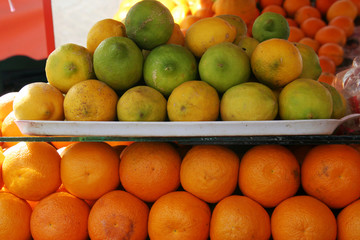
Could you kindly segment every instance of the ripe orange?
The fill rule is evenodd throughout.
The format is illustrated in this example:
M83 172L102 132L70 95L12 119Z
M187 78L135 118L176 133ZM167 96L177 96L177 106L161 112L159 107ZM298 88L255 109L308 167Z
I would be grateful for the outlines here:
M8 192L0 192L0 207L1 205L0 212L0 239L11 239L15 240L26 239L31 239L30 226L30 219L32 210L29 204L24 200Z
M319 199L329 206L331 208L342 208L349 204L360 197L360 153L350 146L343 144L331 144L329 145L319 145L310 150L305 158L301 168L301 180L302 186L306 193Z
M216 145L196 145L187 152L181 164L180 177L180 181L183 188L187 191L193 194L203 200L210 203L215 203L227 196L231 195L234 191L237 184L239 165L239 159L235 152L224 146Z
M319 56L319 61L321 68L323 72L326 72L334 74L336 73L336 66L333 60L326 56Z
M360 1L358 0L350 0L356 5L358 12L358 16L360 13Z
M211 214L210 208L207 203L201 200L190 193L185 191L176 191L164 195L157 200L152 206L150 210L148 222L148 232L150 239L165 240L180 240L185 239L190 240L194 239L203 240L207 240L209 235L209 229Z
M13 102L17 93L18 92L11 92L4 94L0 96L0 122L2 122L9 113L13 111Z
M303 37L304 39L305 35L303 31L298 27L291 26L289 27L290 29L290 34L288 40L288 41L293 42L299 42Z
M174 27L172 35L171 34L169 41L168 39L167 44L177 44L183 46L184 46L185 42L185 38L183 33L180 28L180 25L176 23L174 23Z
M22 137L29 136L22 133L19 128L15 122L16 119L13 111L7 115L3 121L1 125L1 135L4 137ZM17 144L19 142L5 142L1 145L4 149L8 148Z
M199 9L192 15L197 16L201 18L210 17L212 17L214 14L214 12L211 7L207 8L203 8L205 7Z
M33 238L41 240L42 239L65 240L87 239L88 235L87 229L88 217L90 210L88 204L84 201L66 192L56 192L40 200L33 209L30 222L31 233Z
M297 22L300 26L302 22L311 17L319 18L320 20L321 16L321 15L320 11L316 8L312 6L307 6L309 5L299 8L295 13L294 18L296 22Z
M356 200L344 208L338 213L337 217L338 235L337 239L340 240L355 239L359 239L360 237L360 227L359 229L360 221L360 214L359 216L360 208L360 200Z
M283 8L284 8L288 15L288 16L293 17L298 9L299 9L304 6L309 6L311 5L310 0L301 0L303 1L295 0L284 0L283 4Z
M4 183L8 190L19 197L28 200L36 201L56 191L59 187L61 183L60 174L60 161L61 159L55 148L46 142L21 142L3 152L5 157L2 168L2 171Z
M186 32L191 25L201 19L203 19L199 16L191 15L189 15L182 19L182 20L179 24L181 30L185 37L186 33Z
M4 185L2 174L2 167L3 161L5 157L2 150L1 148L0 155L0 190Z
M316 0L315 3L315 7L320 11L323 16L325 16L327 11L332 4L336 1L338 0Z
M245 196L231 195L221 200L215 207L212 214L210 225L210 238L213 240L225 240L229 239L246 240L251 239L264 240L269 239L271 234L270 219L269 215L263 207L255 201Z
M322 45L326 43L335 43L341 45L339 46L344 46L346 43L346 35L344 31L340 28L336 26L332 25L328 25L324 27L323 27L317 31L314 37L315 41L316 40Z
M326 25L325 21L319 18L314 17L310 17L302 22L300 26L300 27L303 31L307 37L314 38L317 32L322 28L326 26Z
M119 157L115 150L109 145L103 142L79 142L70 145L63 150L60 168L61 172L61 179L64 186L70 193L82 199L93 200L98 198L107 192L116 189L119 184Z
M248 150L241 159L239 171L239 179L238 181L241 192L245 195L255 200L263 206L266 207L274 207L285 199L295 195L300 185L300 168L299 163L293 153L285 147L280 145L258 145Z
M338 66L343 62L344 56L344 51L343 47L338 44L334 43L326 43L322 45L321 45L319 49L318 50L318 55L321 56L326 56L333 60L336 66Z
M298 41L299 43L307 45L311 47L316 52L317 52L320 46L320 43L314 39L309 37L304 37Z
M313 197L304 195L298 195L284 200L274 210L271 217L271 228L273 239L280 240L287 240L291 239L294 240L307 239L330 240L335 240L337 231L336 220L334 215L330 209L325 204Z
M336 26L340 28L345 32L346 36L346 37L350 37L354 32L355 25L353 20L350 17L346 16L338 16L334 18L329 22L329 25L334 26Z
M105 194L97 200L91 209L88 220L88 230L90 239L94 240L113 239L130 239L128 240L146 239L147 235L147 224L149 209L145 203L131 194L121 190L114 190Z
M120 180L122 185L126 191L131 193L146 202L153 202L161 196L178 188L180 184L180 172L181 158L174 146L169 143L153 142L135 142L127 147L120 156L121 158L119 170Z
M262 9L261 13L268 12L274 12L279 14L285 17L287 16L286 12L285 12L284 8L280 7L282 6L276 5L270 5L266 6L266 7Z
M351 18L354 21L358 14L358 10L356 5L350 0L337 0L339 1L335 1L328 9L326 14L326 18L329 23L333 18L334 18L338 16L347 16Z
M283 0L260 0L258 1L261 8L263 9L267 6L271 5L275 5L282 6L283 2Z
M329 84L332 85L336 77L333 73L327 72L322 72L319 77L318 80L320 82L324 82Z
M296 21L292 18L287 17L286 19L289 25L289 26L293 26L298 27L299 26Z

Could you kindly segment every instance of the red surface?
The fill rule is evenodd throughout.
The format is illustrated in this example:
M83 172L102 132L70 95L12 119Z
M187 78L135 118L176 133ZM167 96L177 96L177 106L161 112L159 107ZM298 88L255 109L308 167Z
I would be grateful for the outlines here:
M51 0L11 0L16 11L11 12L8 0L2 0L0 3L0 61L9 57L17 55L24 55L38 60L41 59L45 59L54 48L54 40L52 19L51 12Z

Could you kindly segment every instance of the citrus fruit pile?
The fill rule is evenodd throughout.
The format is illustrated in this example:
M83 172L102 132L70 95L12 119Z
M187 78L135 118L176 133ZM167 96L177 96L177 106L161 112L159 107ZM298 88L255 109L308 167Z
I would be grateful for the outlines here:
M160 142L139 142L111 144L103 142L80 142L68 143L65 147L57 148L46 142L21 142L0 152L0 188L0 219L0 239L7 239L155 239L260 239L358 239L360 235L360 183L360 154L358 145L333 144L317 145L258 145L254 146L188 145Z
M45 69L48 83L34 83L24 86L18 93L14 100L13 113L15 119L24 120L110 121L234 121L320 119L340 118L348 114L347 99L329 82L321 80L325 62L331 65L333 61L321 55L319 51L303 42L293 40L293 26L290 26L288 17L294 16L295 22L306 21L313 11L301 9L306 7L318 12L320 22L321 10L304 0L300 6L296 0L276 1L278 7L282 7L285 14L265 10L273 1L245 1L242 11L235 8L235 1L223 2L219 0L211 5L214 12L213 16L202 17L185 29L175 22L174 13L162 1L136 1L126 10L126 14L122 21L111 19L103 19L94 24L88 32L86 47L71 43L60 46L49 55ZM328 36L320 32L328 26L323 26L314 36L321 49L327 44L344 45L346 38L342 38L340 42L324 43L338 38ZM343 0L334 2L325 13L329 21L336 18L339 13L332 10L334 5L353 3L349 0ZM344 29L329 24L329 27L344 34ZM356 7L351 21L358 15ZM342 15L348 14L345 6ZM259 10L251 13L253 8Z

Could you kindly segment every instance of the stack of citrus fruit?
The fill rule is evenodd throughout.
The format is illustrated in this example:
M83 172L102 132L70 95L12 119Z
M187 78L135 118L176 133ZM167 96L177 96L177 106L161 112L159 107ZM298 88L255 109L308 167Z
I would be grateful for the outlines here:
M21 142L0 153L1 160L3 187L0 193L0 219L0 239L102 239L253 239L347 239L358 239L360 235L360 216L358 211L360 200L360 152L354 147L343 144L331 144L306 146L260 145L234 149L223 145L185 145L161 142L135 142L128 145L111 146L101 142L88 143L84 142L72 143L60 151L47 143L39 142L27 143ZM122 146L122 151L117 151L118 146Z
M15 119L42 120L109 121L218 121L335 118L342 118L346 113L346 101L339 91L323 78L326 74L335 74L343 59L343 46L353 30L354 19L359 14L355 0L320 0L315 2L291 0L218 0L214 3L210 0L123 0L116 19L105 19L95 23L88 33L86 47L69 43L58 48L49 56L45 69L49 83L34 83L25 86L17 92L6 94L0 97L1 136L23 136L15 124ZM0 152L0 220L0 239L222 239L360 239L360 147L343 144L332 144L309 146L259 145L255 146L195 145L161 142L64 142L60 144L40 142L5 142Z

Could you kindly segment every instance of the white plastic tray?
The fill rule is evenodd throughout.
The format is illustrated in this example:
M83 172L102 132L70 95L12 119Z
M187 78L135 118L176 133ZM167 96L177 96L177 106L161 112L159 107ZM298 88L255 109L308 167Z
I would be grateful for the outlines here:
M250 121L220 121L186 122L133 122L111 121L43 121L21 120L15 120L22 134L42 136L40 135L51 136L106 136L129 137L199 137L222 136L258 136L281 135L331 135L337 127L346 121L353 118L360 118L360 114L352 114L340 119L295 120Z

